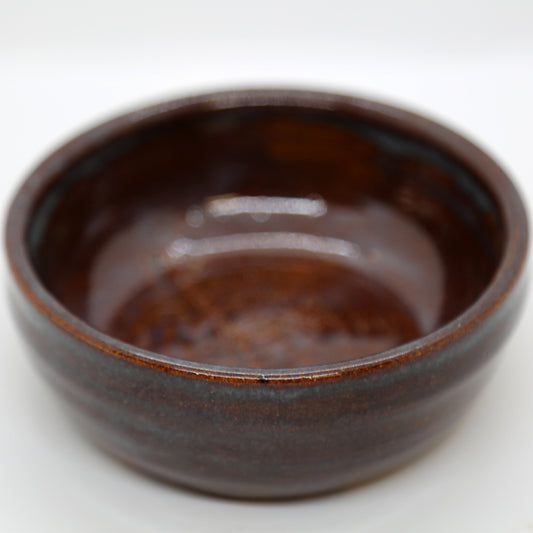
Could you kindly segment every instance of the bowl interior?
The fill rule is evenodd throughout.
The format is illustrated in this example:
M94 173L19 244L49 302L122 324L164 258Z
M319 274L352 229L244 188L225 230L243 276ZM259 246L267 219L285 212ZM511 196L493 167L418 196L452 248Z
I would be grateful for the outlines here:
M431 143L381 123L370 123L356 113L273 105L213 110L196 108L118 130L102 147L88 149L59 174L35 207L27 235L32 263L44 285L67 309L98 330L139 347L183 359L241 367L282 368L343 361L382 351L433 331L465 310L487 286L502 256L504 231L498 203L480 178Z

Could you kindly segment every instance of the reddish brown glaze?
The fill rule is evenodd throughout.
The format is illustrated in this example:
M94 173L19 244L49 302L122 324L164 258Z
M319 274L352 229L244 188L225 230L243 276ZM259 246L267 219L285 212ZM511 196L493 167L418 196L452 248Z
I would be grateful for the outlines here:
M6 243L16 283L13 300L19 322L43 370L93 438L111 452L156 475L203 490L241 497L288 497L330 490L375 476L410 459L442 437L486 379L493 355L513 325L523 293L520 282L526 252L527 226L523 205L509 180L493 161L461 137L419 116L363 100L299 91L247 91L219 94L167 103L118 118L77 138L38 167L19 192L10 210Z
M186 265L187 271L173 270L168 276L158 277L153 285L146 286L115 311L107 329L111 333L140 347L193 361L246 367L273 368L331 363L375 353L413 339L420 335L420 328L405 303L389 289L369 276L322 259L278 254L274 255L263 254L195 260Z

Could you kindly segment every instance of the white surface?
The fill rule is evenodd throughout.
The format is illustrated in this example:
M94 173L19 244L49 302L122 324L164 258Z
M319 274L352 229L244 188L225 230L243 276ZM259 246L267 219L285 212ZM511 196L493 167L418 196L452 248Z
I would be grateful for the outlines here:
M40 157L71 134L118 111L171 96L230 87L277 85L309 87L368 95L410 107L448 123L486 147L510 171L530 202L533 197L533 4L532 0L430 2L426 0L318 2L156 1L143 2L99 0L84 3L55 0L9 2L0 0L0 196L3 211L16 184ZM435 451L405 469L366 486L323 498L287 503L243 503L202 496L170 487L131 471L90 447L65 419L53 395L32 368L2 294L0 312L3 355L0 371L0 530L4 532L237 532L241 531L424 532L533 532L533 359L530 352L533 309L530 302L519 327L503 351L499 370L457 431ZM6 265L2 259L0 276L7 278Z

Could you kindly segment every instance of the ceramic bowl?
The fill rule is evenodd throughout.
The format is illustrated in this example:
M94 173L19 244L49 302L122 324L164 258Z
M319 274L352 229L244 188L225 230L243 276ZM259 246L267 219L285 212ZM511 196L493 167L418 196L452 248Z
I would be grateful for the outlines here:
M527 224L523 204L508 177L494 161L461 136L420 116L371 101L335 95L296 91L259 90L220 93L172 101L130 113L88 131L59 149L33 171L13 200L7 223L7 246L13 280L12 300L16 317L38 366L88 436L106 450L138 468L181 485L222 495L250 498L292 497L329 491L367 480L402 465L439 441L456 422L489 376L496 352L515 324L524 292L523 269L527 244Z

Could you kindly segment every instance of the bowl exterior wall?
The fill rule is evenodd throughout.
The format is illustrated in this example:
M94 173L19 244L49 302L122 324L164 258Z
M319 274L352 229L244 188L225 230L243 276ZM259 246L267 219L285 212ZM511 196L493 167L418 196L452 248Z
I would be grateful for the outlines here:
M106 350L99 344L81 339L46 316L13 283L11 299L17 321L30 345L39 368L53 387L64 399L72 415L95 442L112 454L154 475L192 488L233 497L258 498L294 497L334 490L375 477L405 463L430 447L445 435L488 378L495 353L514 325L525 292L523 278L495 310L468 330L458 327L457 334L441 345L413 350L389 361L324 377L318 372L299 379L283 376L277 378L215 377L193 372L171 371L156 363L152 366Z

